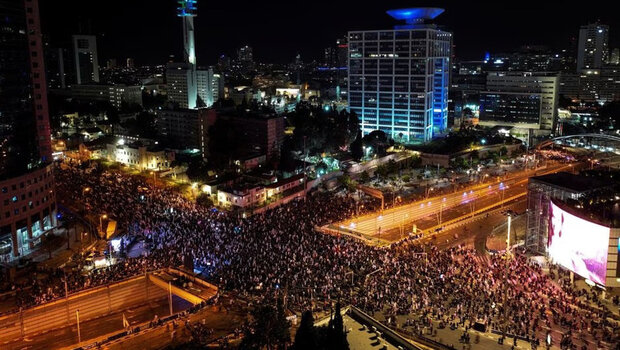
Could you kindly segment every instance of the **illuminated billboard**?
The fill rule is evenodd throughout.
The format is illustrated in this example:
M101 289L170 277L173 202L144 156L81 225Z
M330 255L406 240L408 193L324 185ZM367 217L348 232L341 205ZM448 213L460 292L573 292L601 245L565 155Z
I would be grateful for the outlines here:
M583 277L601 285L605 285L608 248L609 244L610 228L596 224L566 212L550 201L550 219L548 239L548 252L553 261Z

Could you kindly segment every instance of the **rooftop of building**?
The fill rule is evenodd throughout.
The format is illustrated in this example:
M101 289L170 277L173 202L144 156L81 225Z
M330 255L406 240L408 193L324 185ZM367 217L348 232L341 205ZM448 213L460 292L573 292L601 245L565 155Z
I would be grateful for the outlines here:
M395 19L399 20L403 20L410 24L417 23L421 23L426 20L430 20L435 18L445 11L445 10L441 8L429 7L420 7L416 8L410 8L394 9L386 11L386 13Z
M564 188L571 191L578 192L586 192L607 187L609 187L610 183L593 177L589 177L581 175L578 175L566 172L561 172L545 175L529 178L532 180L554 186Z
M275 188L283 186L287 184L295 182L300 180L304 178L306 174L297 174L285 179L281 179L276 182L273 183L266 186L268 188Z

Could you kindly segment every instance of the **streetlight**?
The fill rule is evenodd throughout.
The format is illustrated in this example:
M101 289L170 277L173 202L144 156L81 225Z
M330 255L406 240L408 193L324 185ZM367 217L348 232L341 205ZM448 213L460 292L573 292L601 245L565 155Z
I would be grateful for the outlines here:
M395 207L396 200L398 200L400 203L401 198L402 197L398 196L393 195L393 207Z
M407 217L408 219L408 214L405 214L402 218L400 228L400 233L401 239L404 234L404 222Z
M500 206L502 209L504 204L505 190L510 187L508 186L504 186L503 181L501 184L500 182L501 198L501 206Z
M429 193L432 191L433 191L434 188L432 187L429 188L427 183L425 198L428 198L429 197Z
M100 232L103 234L104 233L103 228L103 220L108 218L107 214L104 214L100 216Z
M506 216L508 217L507 226L507 241L506 239L507 247L507 253L509 256L510 252L510 237L511 223L511 219L512 215L510 213Z
M445 204L446 200L445 196L442 200L440 207L439 218L439 223L437 224L441 225L442 221L442 214L443 208Z

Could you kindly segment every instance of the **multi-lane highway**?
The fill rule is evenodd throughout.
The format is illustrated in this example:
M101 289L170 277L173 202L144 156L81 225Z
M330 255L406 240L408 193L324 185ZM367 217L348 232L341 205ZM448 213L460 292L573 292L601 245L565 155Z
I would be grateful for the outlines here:
M503 202L509 203L526 195L527 191L527 181L530 176L546 174L571 169L571 164L552 164L536 170L521 171L503 179L485 183L473 185L463 190L454 193L433 197L379 212L368 214L330 225L330 229L347 233L359 234L369 237L390 240L399 239L399 234L394 237L394 232L411 232L416 224L417 229L425 229L417 225L418 221L424 218L433 217L438 225L459 216L465 217L485 209L499 205Z

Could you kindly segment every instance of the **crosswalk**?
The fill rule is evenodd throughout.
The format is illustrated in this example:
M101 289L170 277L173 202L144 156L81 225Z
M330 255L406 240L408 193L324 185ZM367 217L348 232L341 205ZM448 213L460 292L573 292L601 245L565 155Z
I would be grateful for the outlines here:
M474 260L479 264L483 266L490 266L490 258L488 254L477 254L474 256Z

